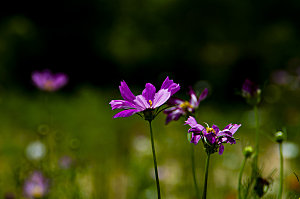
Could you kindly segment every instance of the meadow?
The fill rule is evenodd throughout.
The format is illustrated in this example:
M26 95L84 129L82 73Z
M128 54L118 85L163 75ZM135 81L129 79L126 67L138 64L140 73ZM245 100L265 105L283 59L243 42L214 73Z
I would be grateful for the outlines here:
M2 90L0 102L0 180L0 196L6 198L51 198L114 199L151 199L157 197L149 130L146 121L135 114L127 118L112 118L118 112L111 109L109 102L114 99L122 99L117 86L113 89L100 89L93 86L83 85L70 92L64 92L64 88L55 92L45 92L37 89L31 92L23 92L19 90ZM257 107L259 134L259 153L258 168L263 179L268 183L263 185L263 198L277 198L280 182L280 164L278 144L274 136L277 131L282 131L286 136L282 144L284 161L283 198L299 199L300 195L300 184L297 178L300 174L299 147L300 139L298 135L300 130L299 77L295 77L293 84L276 84L271 81L261 87L261 101ZM238 85L227 94L237 96L235 101L226 100L226 95L222 100L213 96L219 91L209 88L207 98L201 102L196 112L195 117L199 123L217 124L222 130L228 123L243 124L235 134L236 144L226 144L223 155L216 153L211 155L207 193L207 198L223 199L238 198L238 181L240 169L244 158L243 151L245 147L250 146L255 147L256 125L255 112L252 106L247 104L244 98L240 95L242 85ZM202 143L195 145L188 141L188 125L184 125L185 117L165 125L166 115L161 112L152 123L155 143L160 184L162 198L183 199L196 198L192 171L191 146L194 150L194 162L198 192L203 193L203 187L205 159L206 155ZM26 182L34 172L41 172L47 183L47 189L44 194L28 197L24 192ZM242 183L246 184L251 175L253 157L251 156L245 166ZM188 100L187 89L188 85L181 85L181 89L175 96ZM133 85L134 81L129 80L133 94L141 93L144 85ZM251 193L248 198L260 198L256 195ZM152 83L159 87L162 81ZM197 95L203 88L196 90Z

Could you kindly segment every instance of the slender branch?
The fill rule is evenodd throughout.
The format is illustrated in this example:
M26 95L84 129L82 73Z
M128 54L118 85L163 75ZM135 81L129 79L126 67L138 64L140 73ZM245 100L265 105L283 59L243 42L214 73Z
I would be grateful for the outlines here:
M151 136L151 143L153 156L154 166L155 173L156 183L157 189L158 199L161 199L160 189L159 180L158 172L157 168L157 164L155 150L154 141L151 122L149 119L150 134Z
M278 195L278 199L281 199L282 198L283 184L283 158L282 147L282 143L279 143L279 147L280 159L280 183Z
M205 176L204 183L203 194L202 199L206 199L207 191L208 174L209 162L210 157L210 153L207 153L207 156L205 170Z
M259 169L258 168L258 163L259 145L259 122L258 113L258 109L257 105L254 106L255 122L256 130L255 147L255 152L253 157L252 166L251 183L255 183L258 176ZM251 187L247 187L246 194L245 192L246 196L247 197L249 193L249 188Z
M154 118L161 112L169 108L174 107L172 106L168 106L163 108L160 110L158 108L155 114ZM159 108L160 108L160 107L159 106Z
M255 147L255 158L254 156L255 160L253 161L255 161L257 168L258 166L258 162L259 146L259 125L258 110L257 105L255 105L254 108L255 118L256 132Z
M140 116L142 118L144 117L138 112L136 114Z
M193 178L195 191L197 199L198 198L200 198L198 187L196 178L195 165L194 149L194 144L190 144L191 146L191 156L192 172Z
M298 182L300 183L300 181L296 173L294 172L293 172L295 176L296 177Z
M243 160L242 165L240 169L239 177L238 182L238 198L241 199L242 199L241 187L242 185L242 177L244 170L247 158L246 156Z

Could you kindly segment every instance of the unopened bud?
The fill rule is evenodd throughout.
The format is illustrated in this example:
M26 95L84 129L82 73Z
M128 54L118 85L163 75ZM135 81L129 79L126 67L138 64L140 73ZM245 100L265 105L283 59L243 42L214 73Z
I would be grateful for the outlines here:
M252 157L251 156L253 153L253 148L250 146L248 146L244 148L243 153L246 158Z
M275 141L279 143L281 143L285 140L285 136L283 132L281 131L279 131L275 133Z

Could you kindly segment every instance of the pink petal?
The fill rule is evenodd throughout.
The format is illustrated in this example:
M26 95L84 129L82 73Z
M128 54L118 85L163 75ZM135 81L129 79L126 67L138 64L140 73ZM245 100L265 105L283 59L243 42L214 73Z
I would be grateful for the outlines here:
M146 100L144 96L140 95L138 95L134 101L134 105L135 104L137 109L140 111L142 111L148 108L150 108L150 106L149 101Z
M184 102L184 100L177 98L171 97L168 101L167 103L170 105L178 105Z
M124 110L116 114L113 118L124 117L128 117L132 115L137 112L140 112L135 109L127 109L129 110Z
M124 99L128 101L133 102L133 101L135 98L135 97L131 91L130 90L125 81L122 81L120 86L119 87L121 95Z
M113 100L109 103L111 106L112 110L117 109L125 109L136 108L134 104L130 102L123 100Z
M203 100L207 97L208 93L208 89L206 88L205 88L199 97L199 102Z
M198 131L203 131L205 129L202 125L198 124L195 118L191 116L186 120L188 121L185 121L185 126L187 124L193 128L197 128L200 130Z
M197 108L199 106L199 102L195 93L191 88L190 93L190 102L191 106Z
M164 89L159 90L156 94L155 93L153 104L153 108L156 108L162 105L170 98L171 94L168 90Z
M219 147L219 155L222 155L224 151L224 146L221 144Z
M192 137L190 143L194 143L196 145L199 141L201 139L201 135L194 135L194 133L192 133Z
M166 78L163 83L161 87L161 89L167 89L170 93L171 91L171 95L175 94L180 88L179 84L174 83L173 80L170 80L169 77L166 77Z
M147 101L151 100L152 101L153 101L156 91L156 90L155 86L150 83L147 83L145 86L145 88L142 93L142 94Z
M238 130L241 125L242 124L237 125L239 124L234 124L230 129L229 131L233 134L232 135Z

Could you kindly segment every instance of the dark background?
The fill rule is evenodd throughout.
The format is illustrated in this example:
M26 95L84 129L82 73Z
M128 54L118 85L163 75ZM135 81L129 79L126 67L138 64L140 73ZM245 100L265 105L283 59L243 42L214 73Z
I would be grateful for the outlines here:
M161 82L167 74L184 86L192 85L199 80L207 80L222 95L226 94L226 90L240 87L245 78L249 78L261 84L268 81L271 72L277 69L285 68L293 73L300 63L299 12L300 2L295 0L279 1L227 0L199 1L169 0L165 1L153 0L140 1L136 0L89 0L83 1L66 0L62 1L8 1L0 7L0 49L1 84L6 88L18 88L30 90L34 89L29 78L32 71L49 68L55 72L65 72L72 78L66 89L71 91L79 85L85 83L100 87L115 88L123 79L140 86L152 81Z

